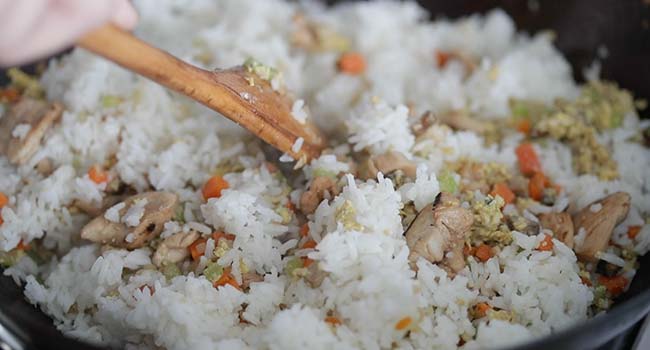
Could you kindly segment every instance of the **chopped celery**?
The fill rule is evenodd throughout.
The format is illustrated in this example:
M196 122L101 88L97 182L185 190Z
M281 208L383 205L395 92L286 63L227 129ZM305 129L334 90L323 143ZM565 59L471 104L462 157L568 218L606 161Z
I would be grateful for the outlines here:
M112 95L103 95L101 100L101 104L103 108L112 108L116 107L120 104L122 103L122 98L118 96Z
M248 58L243 65L248 72L253 73L260 77L260 78L265 80L270 81L277 76L278 72L275 68L266 65L252 58Z
M221 266L215 262L210 262L207 266L203 272L204 276L211 282L213 283L217 281L221 276L222 275L224 270L222 266Z
M176 264L171 263L163 266L163 268L162 272L168 281L172 279L177 276L181 275L181 271L180 270Z
M439 175L438 179L441 192L447 192L453 194L458 191L458 185L453 175L453 173L447 170L443 170Z

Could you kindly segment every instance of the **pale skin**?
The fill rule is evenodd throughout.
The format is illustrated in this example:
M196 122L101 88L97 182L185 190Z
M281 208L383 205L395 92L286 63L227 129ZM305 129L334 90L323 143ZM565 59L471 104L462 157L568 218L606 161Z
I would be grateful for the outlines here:
M26 1L6 0L0 0L0 66L14 66L29 63L48 56L74 44L85 33L106 23L110 22L128 31L134 28L138 20L138 14L128 0L30 0Z

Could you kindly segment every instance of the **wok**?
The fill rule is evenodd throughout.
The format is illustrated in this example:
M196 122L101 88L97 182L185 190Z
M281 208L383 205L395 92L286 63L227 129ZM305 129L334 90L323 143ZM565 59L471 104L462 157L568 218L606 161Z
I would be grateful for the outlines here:
M563 1L545 0L454 0L419 1L435 18L442 16L453 18L477 12L485 12L495 7L501 7L513 17L519 30L524 30L532 33L540 30L551 29L557 33L556 45L568 59L573 67L576 79L580 80L582 69L592 63L601 44L607 46L608 56L602 60L602 77L617 82L623 87L629 89L639 98L650 99L650 0L567 0ZM640 268L628 291L620 298L609 312L555 334L517 346L511 349L630 349L639 328L639 322L650 310L650 254L640 259ZM9 277L1 276L0 282L0 349L100 349L94 346L65 337L57 331L49 318L25 300L21 289ZM644 118L648 118L649 109L641 113ZM329 0L328 4L338 2ZM6 79L3 72L1 79Z

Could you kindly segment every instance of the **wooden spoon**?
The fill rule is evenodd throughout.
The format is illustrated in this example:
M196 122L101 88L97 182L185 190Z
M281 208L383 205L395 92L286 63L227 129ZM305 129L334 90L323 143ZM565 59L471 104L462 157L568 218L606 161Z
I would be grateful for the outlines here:
M326 143L325 139L311 123L300 124L291 114L293 102L291 98L272 89L269 83L240 66L222 70L208 71L189 64L160 49L151 46L129 33L109 24L90 32L79 40L78 45L83 48L112 61L132 71L191 98L216 111L247 129L271 145L294 158L301 164L319 155ZM298 152L293 152L292 147L300 136L305 141Z

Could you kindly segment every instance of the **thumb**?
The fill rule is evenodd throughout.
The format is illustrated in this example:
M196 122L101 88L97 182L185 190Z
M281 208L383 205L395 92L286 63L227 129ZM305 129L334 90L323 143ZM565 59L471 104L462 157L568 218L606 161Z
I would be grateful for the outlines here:
M136 11L132 5L129 0L114 0L114 7L113 14L110 21L124 29L129 30L133 29L136 25L138 20L138 15Z

